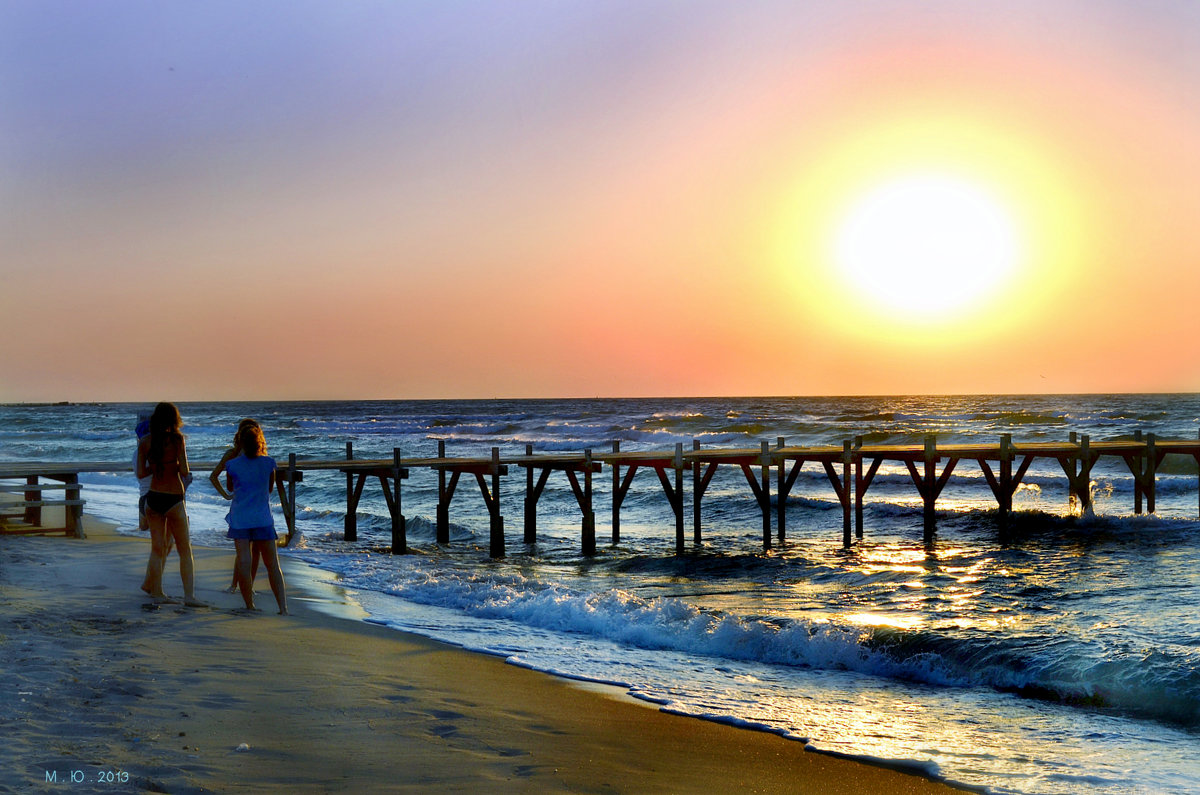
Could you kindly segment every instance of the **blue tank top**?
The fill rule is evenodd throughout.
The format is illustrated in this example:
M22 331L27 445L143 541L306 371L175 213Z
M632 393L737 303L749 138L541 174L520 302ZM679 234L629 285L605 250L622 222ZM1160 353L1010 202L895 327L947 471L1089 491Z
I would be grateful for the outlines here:
M273 520L269 503L270 474L276 469L276 461L268 455L249 458L241 454L228 462L226 466L233 492L232 504L226 519L231 529L241 530L268 527L273 528Z

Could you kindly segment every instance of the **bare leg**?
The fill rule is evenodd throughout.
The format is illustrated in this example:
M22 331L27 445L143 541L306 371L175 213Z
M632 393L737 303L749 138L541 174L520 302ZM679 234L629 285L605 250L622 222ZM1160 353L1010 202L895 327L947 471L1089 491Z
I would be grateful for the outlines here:
M261 551L257 545L251 545L251 552L250 577L250 584L252 589L262 557ZM240 588L240 565L237 557L235 556L234 566L232 576L231 584L228 590L229 593L236 593Z
M149 595L153 595L154 583L155 579L154 574L154 566L156 558L161 562L162 556L161 552L156 553L155 546L156 548L155 536L151 532L151 548L146 570L141 589ZM144 514L143 518L146 523L146 529L149 530L149 521L144 519ZM158 578L161 580L161 573Z
M170 601L162 588L162 578L165 559L168 551L166 540L166 516L149 510L147 516L150 526L151 548L142 589L158 602Z
M235 556L233 564L231 583L227 590L228 593L236 593L239 591L240 579L239 557L235 549ZM235 548L236 546L236 539L235 541Z
M251 542L246 539L235 539L237 554L237 572L236 579L245 603L246 610L257 610L254 601L254 596L250 569L251 547Z
M168 512L166 519L167 534L174 539L180 563L180 573L184 591L184 604L190 606L208 606L195 597L194 588L194 566L189 534L185 505L182 501Z
M289 615L287 607L286 588L278 558L274 540L258 541L253 542L256 549L260 550L266 566L272 591L277 601L280 615Z

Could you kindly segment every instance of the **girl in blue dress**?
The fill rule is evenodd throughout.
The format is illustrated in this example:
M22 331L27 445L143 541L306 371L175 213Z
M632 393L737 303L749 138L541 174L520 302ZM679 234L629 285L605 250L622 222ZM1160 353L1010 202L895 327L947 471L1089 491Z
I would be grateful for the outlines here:
M221 482L220 477L225 471L228 462L241 454L240 436L243 428L249 425L260 427L258 422L251 418L244 418L239 423L232 440L231 444L226 450L216 466L210 474L209 479L216 491L226 499L230 499L230 495L225 490ZM240 592L239 578L240 574L237 559L236 552L232 570L231 583L226 592L231 594ZM261 561L261 556L252 545L251 580L252 587Z
M251 562L252 552L260 556L267 568L270 585L281 615L287 615L286 590L277 555L276 538L269 501L275 480L276 461L266 454L267 446L260 426L256 423L242 423L236 438L240 454L225 463L228 491L216 484L223 497L233 500L226 519L229 525L227 536L235 541L237 552L238 582L247 610L255 610Z

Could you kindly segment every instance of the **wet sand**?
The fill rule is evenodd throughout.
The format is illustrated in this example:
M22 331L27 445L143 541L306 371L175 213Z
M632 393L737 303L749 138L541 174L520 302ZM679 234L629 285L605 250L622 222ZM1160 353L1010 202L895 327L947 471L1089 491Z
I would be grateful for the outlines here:
M292 561L284 560L292 616L278 617L264 574L257 583L259 615L240 614L241 597L224 593L233 560L232 550L196 549L197 595L212 607L152 606L139 590L149 541L122 536L89 518L86 538L0 536L0 661L5 675L0 710L0 792L446 792L645 792L916 793L956 791L942 784L890 769L812 752L776 736L665 713L490 657L362 622L335 588L315 580ZM171 555L163 578L168 593L180 594L177 559Z

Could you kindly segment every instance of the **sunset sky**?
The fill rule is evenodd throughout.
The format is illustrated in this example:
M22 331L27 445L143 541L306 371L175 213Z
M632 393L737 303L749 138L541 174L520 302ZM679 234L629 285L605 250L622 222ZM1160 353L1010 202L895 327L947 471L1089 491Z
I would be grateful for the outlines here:
M1200 391L1200 2L1172 2L653 2L75 2L2 0L0 25L0 401L871 394Z

